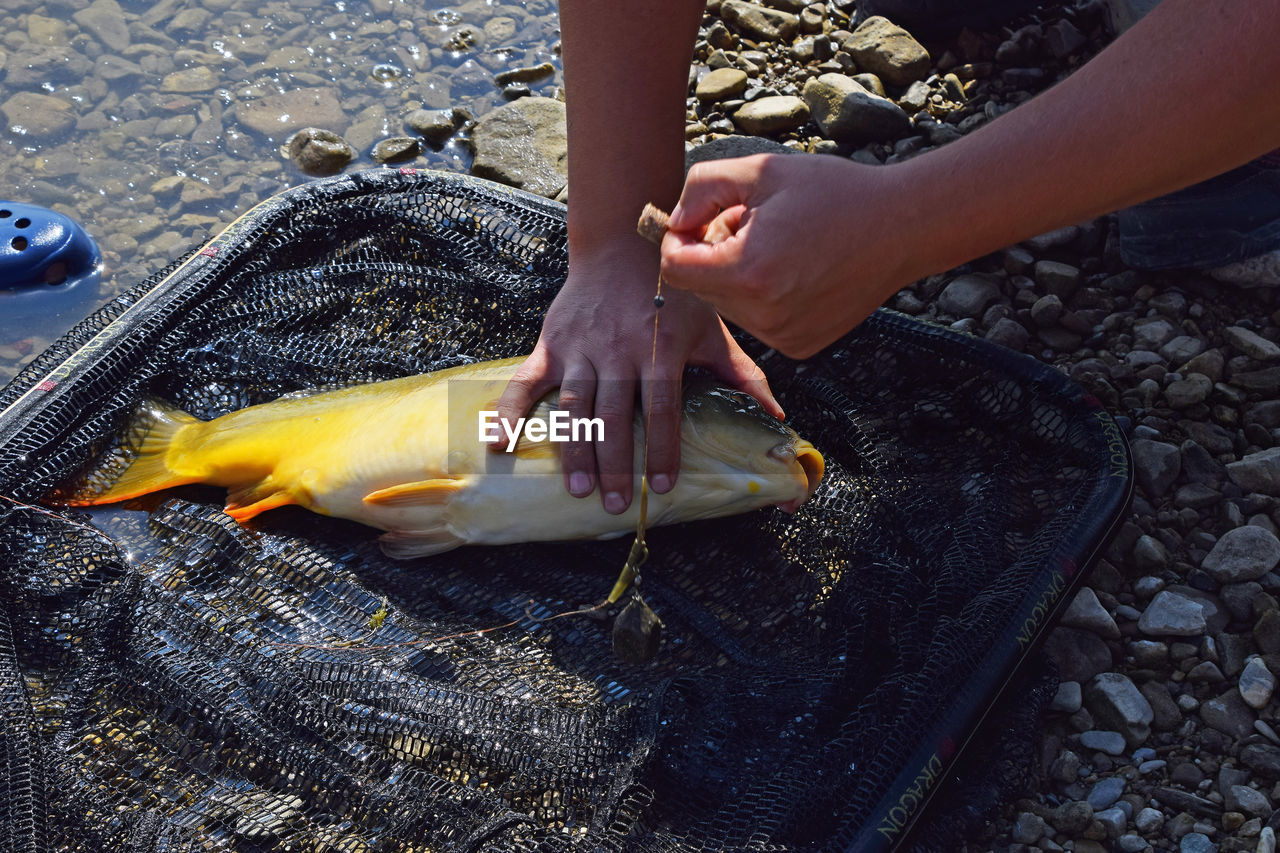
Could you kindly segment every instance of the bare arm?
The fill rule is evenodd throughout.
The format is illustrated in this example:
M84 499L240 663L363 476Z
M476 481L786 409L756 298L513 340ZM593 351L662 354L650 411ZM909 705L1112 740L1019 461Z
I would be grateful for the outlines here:
M1039 233L1105 213L1213 176L1280 146L1280 4L1168 0L1068 79L980 130L941 149L891 167L869 167L836 158L754 158L701 165L690 177L671 225L687 233L672 233L663 244L664 271L671 284L697 292L753 333L793 357L811 355L855 325L904 285ZM696 235L717 215L736 234L715 246L698 243Z
M605 421L603 443L561 445L567 488L578 497L591 493L598 473L605 508L619 513L629 505L633 491L631 423L637 387L647 401L652 380L651 482L657 491L668 491L676 478L679 460L680 377L687 362L709 366L727 381L761 396L778 413L760 371L734 343L713 308L690 294L670 293L661 314L657 355L654 359L652 333L659 262L657 250L635 233L636 221L646 201L669 206L678 198L683 179L685 97L692 50L703 7L701 0L561 0L561 24L569 134L569 277L548 313L537 348L512 381L498 407L505 417L515 418L548 389L561 385L561 405L575 417L599 416Z

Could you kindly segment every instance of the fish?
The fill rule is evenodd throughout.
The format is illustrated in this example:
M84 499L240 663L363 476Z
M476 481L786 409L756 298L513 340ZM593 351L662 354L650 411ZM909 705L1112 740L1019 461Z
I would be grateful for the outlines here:
M163 401L147 398L138 406L128 427L126 447L133 457L121 474L106 485L93 477L59 502L76 507L113 503L187 484L200 483L228 488L224 511L241 524L278 506L297 505L322 515L352 520L385 531L379 540L383 552L396 560L430 556L464 545L611 538L636 531L640 500L619 516L605 512L599 499L573 497L564 487L559 448L553 437L558 388L541 398L527 417L553 426L544 435L531 429L505 436L494 421L497 400L523 357L461 365L440 371L308 394L292 395L203 421ZM807 440L769 414L749 394L695 377L683 383L680 472L671 491L647 496L648 527L724 516L776 505L791 513L816 491L825 472L822 454ZM638 472L643 460L644 421L638 412L632 424ZM488 447L495 432L504 452Z

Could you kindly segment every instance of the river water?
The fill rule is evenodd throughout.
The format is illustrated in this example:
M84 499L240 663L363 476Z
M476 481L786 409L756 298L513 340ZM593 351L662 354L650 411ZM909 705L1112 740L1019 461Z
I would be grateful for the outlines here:
M196 247L255 204L275 193L311 179L280 153L281 143L299 126L316 125L344 136L359 154L346 171L375 167L369 152L380 139L409 135L404 116L416 109L465 109L478 116L505 102L494 74L551 60L555 75L530 84L535 94L551 95L560 84L555 0L515 3L473 0L456 5L398 0L158 0L6 0L0 14L0 200L37 204L70 215L94 237L104 254L100 282L69 291L27 292L0 292L0 384L89 312ZM456 139L407 163L420 168L467 171L470 150ZM265 123L263 105L286 103L296 97L307 109L273 106Z

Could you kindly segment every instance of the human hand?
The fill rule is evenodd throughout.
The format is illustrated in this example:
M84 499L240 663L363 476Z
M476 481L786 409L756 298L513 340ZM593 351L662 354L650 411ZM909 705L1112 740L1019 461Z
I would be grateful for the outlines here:
M664 493L675 485L680 459L681 380L685 364L708 367L725 383L753 395L776 418L784 414L770 392L762 371L738 346L712 307L689 293L666 290L661 311L654 307L658 268L657 253L635 236L623 247L612 246L590 258L572 257L567 281L549 308L536 348L512 378L498 403L499 416L514 422L550 389L560 385L560 408L574 418L599 417L604 422L602 442L570 442L559 445L567 490L581 498L593 492L598 476L604 508L615 515L628 509L633 495L633 420L637 387L648 410L649 429L648 482L655 492ZM654 311L658 311L656 356L654 346Z
M757 155L751 157L703 162L691 168L662 245L662 273L666 282L704 298L727 318L786 355L797 359L813 355L863 320L898 289L914 280L917 258L902 232L910 229L911 198L905 198L893 167L869 167L831 156Z

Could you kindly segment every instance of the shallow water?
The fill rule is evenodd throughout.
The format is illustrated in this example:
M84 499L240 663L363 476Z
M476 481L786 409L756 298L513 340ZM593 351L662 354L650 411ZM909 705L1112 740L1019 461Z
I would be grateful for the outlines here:
M8 0L0 11L0 198L45 206L69 215L87 229L104 252L100 282L77 293L23 293L39 307L0 300L0 384L92 310L187 253L262 199L310 179L280 153L281 143L299 126L316 125L344 136L359 154L345 172L376 167L369 154L378 140L411 135L403 120L414 109L464 108L479 116L505 102L493 74L551 60L557 74L530 85L535 94L551 95L560 82L555 0L508 4L494 0L474 0L456 5L396 0L163 0L153 3L136 0ZM457 138L402 165L459 171L470 168L470 151ZM308 113L276 107L263 130L263 98L310 89ZM61 100L33 114L20 115L23 92Z

